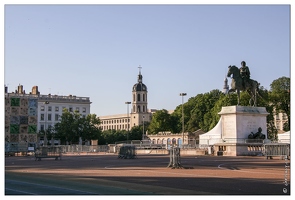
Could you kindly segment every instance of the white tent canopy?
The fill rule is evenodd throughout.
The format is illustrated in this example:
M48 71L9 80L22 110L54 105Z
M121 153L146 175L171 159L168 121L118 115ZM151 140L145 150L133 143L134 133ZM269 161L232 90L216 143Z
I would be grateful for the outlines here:
M220 118L218 123L217 123L215 127L208 132L200 135L199 138L199 144L212 145L216 143L220 142L221 138L222 128L221 118Z
M290 143L290 131L280 134L278 134L278 142L281 143Z

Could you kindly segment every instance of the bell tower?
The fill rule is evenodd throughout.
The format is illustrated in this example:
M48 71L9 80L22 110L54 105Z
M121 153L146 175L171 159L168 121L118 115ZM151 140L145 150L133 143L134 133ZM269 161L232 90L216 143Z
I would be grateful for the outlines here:
M148 93L146 85L142 82L143 77L141 73L142 66L139 66L139 72L137 80L137 83L133 86L132 91L132 101L131 120L131 127L141 125L145 122L148 121L150 121L150 114L148 113L148 109L147 105L148 105L147 97L147 93Z
M228 81L226 77L225 76L223 88L223 92L224 94L228 94L229 88Z

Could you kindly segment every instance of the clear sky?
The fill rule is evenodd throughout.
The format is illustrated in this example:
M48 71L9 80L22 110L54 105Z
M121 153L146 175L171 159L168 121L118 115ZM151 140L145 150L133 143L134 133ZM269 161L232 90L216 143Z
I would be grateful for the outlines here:
M245 60L251 71L251 78L257 81L268 90L272 81L283 76L290 77L291 66L290 61L290 5L153 5L28 5L4 5L4 82L8 87L9 92L14 91L19 84L23 85L26 93L30 92L33 86L37 85L41 94L73 95L91 98L91 113L100 116L126 113L125 101L132 101L132 86L137 83L138 67L142 67L143 82L148 87L148 108L173 110L182 103L179 93L186 92L185 102L191 97L217 89L222 90L228 66L233 65L240 67L241 61Z

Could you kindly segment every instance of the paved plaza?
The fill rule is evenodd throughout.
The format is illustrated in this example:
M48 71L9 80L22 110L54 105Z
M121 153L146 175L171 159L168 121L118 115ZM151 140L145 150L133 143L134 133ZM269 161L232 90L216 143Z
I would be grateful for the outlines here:
M290 160L283 160L278 157L268 160L264 157L257 156L253 157L197 156L182 156L181 161L182 169L175 169L167 168L170 159L168 155L137 155L137 159L118 159L117 155L109 154L99 154L95 155L63 155L61 160L56 160L49 158L38 161L32 156L5 157L5 195L290 195Z

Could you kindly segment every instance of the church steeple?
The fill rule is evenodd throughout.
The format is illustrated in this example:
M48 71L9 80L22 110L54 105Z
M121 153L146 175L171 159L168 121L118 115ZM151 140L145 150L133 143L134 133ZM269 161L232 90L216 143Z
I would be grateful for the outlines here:
M229 90L229 87L227 78L225 77L224 81L223 92L225 94L227 94Z
M138 83L142 83L142 78L143 78L141 74L141 68L143 67L139 66L138 68L139 68L138 82Z
M133 97L133 101L132 106L133 104L133 108L132 112L135 113L146 113L147 111L147 89L146 85L142 82L141 66L139 66L138 82L134 85L132 91Z
M145 84L144 85L142 81L143 77L141 73L141 68L143 67L139 66L138 69L139 67L139 72L137 81L139 82L137 83L133 86L133 91L147 91L147 88Z
M139 68L139 73L137 77L137 83L135 84L134 85L132 89L132 103L131 118L130 118L132 126L135 126L142 125L146 122L149 122L151 119L151 114L148 110L148 93L147 86L143 83L142 79L143 77L141 71L142 67L140 65Z

